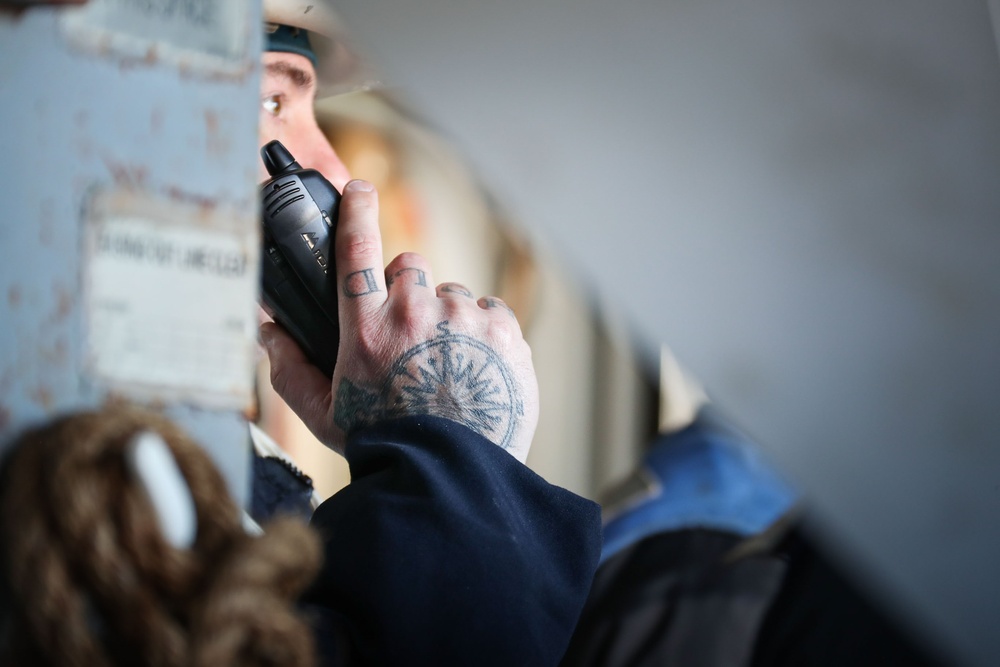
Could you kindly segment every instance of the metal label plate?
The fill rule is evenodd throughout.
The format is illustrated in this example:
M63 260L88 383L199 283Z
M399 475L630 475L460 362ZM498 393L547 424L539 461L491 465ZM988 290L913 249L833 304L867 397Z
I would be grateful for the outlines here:
M244 0L92 0L82 8L67 10L63 18L63 26L71 42L78 46L101 54L112 53L124 59L152 63L166 61L177 65L186 72L239 75L247 70L248 3Z
M86 371L92 382L142 400L178 401L205 407L242 409L251 404L257 320L256 311L258 249L255 235L245 233L230 215L190 203L150 198L132 192L95 197L85 223Z

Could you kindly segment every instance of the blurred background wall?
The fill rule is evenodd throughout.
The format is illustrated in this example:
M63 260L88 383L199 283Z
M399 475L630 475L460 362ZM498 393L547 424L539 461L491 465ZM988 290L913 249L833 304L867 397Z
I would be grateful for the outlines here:
M406 99L452 138L528 238L568 269L567 286L616 316L636 342L643 366L654 373L660 345L666 342L713 396L807 492L819 527L841 557L927 631L973 662L992 664L1000 648L993 626L1000 613L1000 524L998 377L1000 373L1000 275L996 259L1000 245L1000 62L987 1L865 1L817 2L709 0L493 2L343 0L342 13L362 46ZM561 431L579 428L580 415L564 414Z

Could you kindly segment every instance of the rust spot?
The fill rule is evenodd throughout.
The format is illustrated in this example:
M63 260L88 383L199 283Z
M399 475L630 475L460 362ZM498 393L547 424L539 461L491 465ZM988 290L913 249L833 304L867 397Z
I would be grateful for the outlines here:
M218 118L215 112L208 108L205 112L205 117L206 129L210 136L218 132L219 126Z
M104 162L116 183L124 188L133 189L140 189L145 186L148 176L148 170L145 166L139 165L124 165L105 157Z
M72 311L74 303L74 295L64 287L58 285L54 287L57 305L55 316L55 321L59 321L67 318Z
M206 139L206 149L209 154L222 155L228 153L230 146L230 141L224 132L220 132L220 120L218 114L214 111L210 109L205 109Z
M58 324L69 317L73 310L75 294L63 286L58 285L54 285L53 288L56 304L54 312L45 321L46 326L53 326ZM41 356L49 356L44 354Z
M155 44L149 46L143 55L130 55L132 56L119 55L117 60L119 71L128 71L138 67L146 67L154 65L159 62L159 53ZM102 51L101 55L105 55Z
M51 408L54 402L53 396L50 390L43 386L38 387L31 393L30 398L36 403L47 410Z
M9 287L7 297L9 306L13 310L19 306L22 300L22 295L20 286L15 284Z
M200 209L199 213L203 216L210 215L217 207L217 202L209 197L205 197L185 192L178 187L172 186L167 189L167 196L176 201L195 205Z
M241 66L230 71L214 71L206 72L199 69L186 60L180 60L177 64L177 70L180 77L185 80L202 80L211 82L232 83L243 83L259 66L259 60L249 58L244 60Z

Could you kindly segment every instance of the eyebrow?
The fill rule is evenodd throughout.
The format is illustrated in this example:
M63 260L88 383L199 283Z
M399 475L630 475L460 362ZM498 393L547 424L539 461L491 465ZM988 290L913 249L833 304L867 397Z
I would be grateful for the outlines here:
M268 63L265 67L266 73L273 76L285 78L300 88L304 89L308 89L314 84L314 78L310 73L303 69L285 62Z

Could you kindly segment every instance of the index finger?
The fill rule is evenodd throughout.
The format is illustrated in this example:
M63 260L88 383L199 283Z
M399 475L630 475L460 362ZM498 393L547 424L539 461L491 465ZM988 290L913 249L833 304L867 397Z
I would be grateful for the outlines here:
M378 197L373 185L365 181L354 180L344 185L335 237L335 250L337 277L339 287L341 328L346 324L345 318L355 318L364 313L373 311L382 305L387 297L383 267L382 244L378 221Z

